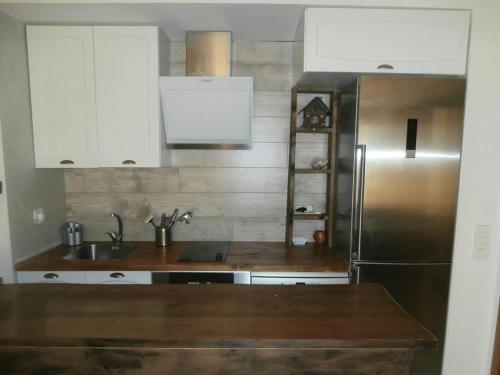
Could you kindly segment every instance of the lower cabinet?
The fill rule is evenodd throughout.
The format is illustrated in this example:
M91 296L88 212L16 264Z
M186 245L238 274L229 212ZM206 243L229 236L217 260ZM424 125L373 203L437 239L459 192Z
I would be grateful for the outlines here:
M151 272L147 271L19 271L17 274L17 283L61 283L84 284L151 284Z
M152 284L152 272L148 271L123 271L112 270L108 271L21 271L17 272L17 283L62 283L85 284ZM306 285L329 284L349 284L348 274L339 272L250 272L230 272L231 280L226 283L243 284L248 284L259 285ZM155 272L155 284L168 283L207 283L197 279L198 282L191 282L174 280L172 275L188 275L202 277L207 277L207 272L203 273L197 272L174 272L164 273ZM170 277L168 281L158 279L159 273ZM223 273L215 273L213 271L210 275L220 275ZM216 281L214 279L212 283L219 283L222 281Z
M151 272L147 271L85 271L85 280L87 284L151 284Z
M252 272L251 279L251 283L255 285L307 285L330 284L349 284L348 273L326 272Z
M62 283L85 284L85 272L81 271L18 271L17 274L17 283Z

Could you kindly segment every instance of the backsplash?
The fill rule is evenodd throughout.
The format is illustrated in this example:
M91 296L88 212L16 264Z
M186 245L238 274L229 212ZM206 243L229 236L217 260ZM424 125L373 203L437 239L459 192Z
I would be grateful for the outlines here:
M194 216L192 224L177 223L173 234L174 240L280 241L284 241L285 229L290 100L290 91L292 80L292 42L233 42L232 76L254 76L254 142L252 150L171 150L172 168L118 168L65 170L67 213L68 219L83 223L85 227L85 238L89 240L106 240L103 231L114 229L115 223L109 216L112 211L123 214L126 240L154 240L153 226L138 221L135 217L137 212L144 204L150 205L158 215L164 210L168 215L176 208L193 210ZM296 178L296 204L310 204L317 210L323 210L325 203L325 175L301 175ZM297 167L307 167L314 157L326 155L326 137L315 135L300 134L298 140ZM183 42L171 42L171 75L181 76L185 74L185 46ZM323 222L307 221L295 225L295 234L312 239L313 230L323 228Z

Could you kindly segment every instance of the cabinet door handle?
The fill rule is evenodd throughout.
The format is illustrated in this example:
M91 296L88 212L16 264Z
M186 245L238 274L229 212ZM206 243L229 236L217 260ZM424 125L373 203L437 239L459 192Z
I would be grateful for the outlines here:
M394 67L392 65L388 64L382 64L378 66L377 65L377 69L394 70Z
M48 273L43 276L46 279L58 279L59 277L59 275L55 273Z
M60 164L65 165L71 164L75 164L74 163L72 160L68 160L67 159L60 161L59 165Z
M123 278L126 276L122 273L118 272L113 272L115 273L111 273L110 276L112 278Z
M122 164L127 165L131 164L135 164L137 163L133 160L132 160L126 159L128 160L124 160L122 163Z

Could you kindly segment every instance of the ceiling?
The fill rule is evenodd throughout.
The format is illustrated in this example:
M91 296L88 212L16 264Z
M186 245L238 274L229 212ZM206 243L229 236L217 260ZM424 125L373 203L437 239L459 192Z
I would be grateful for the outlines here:
M139 25L160 25L171 41L184 41L186 31L232 31L234 40L273 41L293 41L300 18L303 13L305 6L301 5L268 5L264 4L252 5L218 4L163 4L159 3L127 4L48 4L4 3L0 5L0 10L26 23L51 24L90 24L111 25L116 24Z

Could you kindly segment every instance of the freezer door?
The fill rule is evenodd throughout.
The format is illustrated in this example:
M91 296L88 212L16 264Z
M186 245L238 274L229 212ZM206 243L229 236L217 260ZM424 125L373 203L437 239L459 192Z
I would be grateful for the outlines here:
M415 362L412 375L439 375L441 371L443 340L444 342L448 298L451 264L415 264L411 265L391 264L358 264L353 266L351 274L354 282L365 283L377 283L382 284L398 303L414 318L438 338L440 345L440 351L416 352L414 358Z
M355 212L353 240L355 259L367 261L416 262L450 262L451 258L457 196L462 133L465 80L459 79L408 77L370 77L361 77L360 86L357 141L359 151L366 153L355 158L355 165L363 170L356 174L354 189L362 187L362 194L354 194Z

